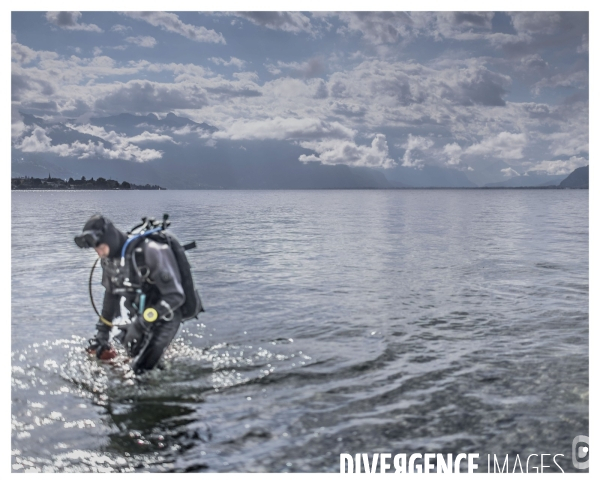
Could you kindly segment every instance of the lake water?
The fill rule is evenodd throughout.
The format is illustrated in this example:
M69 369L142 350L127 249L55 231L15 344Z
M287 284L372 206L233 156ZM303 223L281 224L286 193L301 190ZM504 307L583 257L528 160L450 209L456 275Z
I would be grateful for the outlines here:
M339 472L340 453L480 453L479 470L487 470L487 455L565 454L556 460L566 472L572 472L571 441L579 434L589 435L588 190L370 190L364 191L308 191L12 192L12 471L74 471ZM89 216L100 211L127 231L144 216L171 215L173 233L184 243L195 239L199 247L188 253L206 310L197 320L186 322L165 357L165 369L152 371L138 382L131 378L124 356L113 364L101 363L84 353L85 341L93 335L96 319L88 299L87 281L95 253L77 248L73 240ZM97 273L94 296L103 297Z

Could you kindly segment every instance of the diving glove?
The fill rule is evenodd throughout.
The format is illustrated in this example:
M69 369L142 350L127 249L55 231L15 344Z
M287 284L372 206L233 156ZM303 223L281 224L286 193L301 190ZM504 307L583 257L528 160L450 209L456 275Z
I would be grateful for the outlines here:
M105 339L102 334L97 334L96 337L90 339L88 346L86 349L89 354L95 354L98 359L105 360L110 360L116 356L116 352L108 340L108 334Z
M149 325L143 321L144 320L137 315L135 315L130 323L124 326L116 337L125 348L129 355L133 355L138 352L136 350L150 331Z

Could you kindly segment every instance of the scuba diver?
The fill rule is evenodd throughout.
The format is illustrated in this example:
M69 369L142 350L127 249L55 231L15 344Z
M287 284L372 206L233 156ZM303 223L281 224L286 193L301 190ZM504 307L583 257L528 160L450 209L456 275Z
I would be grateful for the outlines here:
M121 332L114 338L121 342L132 359L132 369L137 374L155 368L165 350L175 336L182 321L195 317L203 310L198 292L194 286L190 266L184 251L195 247L195 241L182 247L175 237L164 230L169 224L168 214L164 214L162 224L143 217L142 223L126 234L116 228L110 220L101 215L94 215L86 223L81 234L75 237L76 244L82 248L94 248L101 262L102 281L105 291L102 307L96 327L96 336L89 341L88 352L93 353L100 359L109 360L117 355L110 342L110 332L114 322L120 317L127 323L118 327ZM90 297L91 293L91 279L95 263L90 278Z

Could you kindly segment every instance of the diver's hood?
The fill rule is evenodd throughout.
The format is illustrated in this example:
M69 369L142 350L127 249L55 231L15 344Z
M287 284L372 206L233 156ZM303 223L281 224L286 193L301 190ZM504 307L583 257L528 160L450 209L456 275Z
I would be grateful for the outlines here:
M116 258L120 256L121 249L127 239L126 235L115 227L109 219L100 215L93 215L86 223L81 234L75 237L75 241L78 246L82 248L93 248L102 243L108 244L109 250L109 258Z

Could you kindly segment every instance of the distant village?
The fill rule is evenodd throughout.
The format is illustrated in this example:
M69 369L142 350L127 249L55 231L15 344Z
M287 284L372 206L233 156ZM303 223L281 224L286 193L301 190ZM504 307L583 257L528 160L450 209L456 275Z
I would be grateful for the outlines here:
M92 178L88 179L83 175L78 181L71 177L67 180L59 178L52 178L49 174L48 178L39 178L29 177L11 178L11 189L14 190L165 190L165 188L155 185L145 184L147 185L138 185L125 181L119 183L117 180L107 179L100 177L96 179Z

